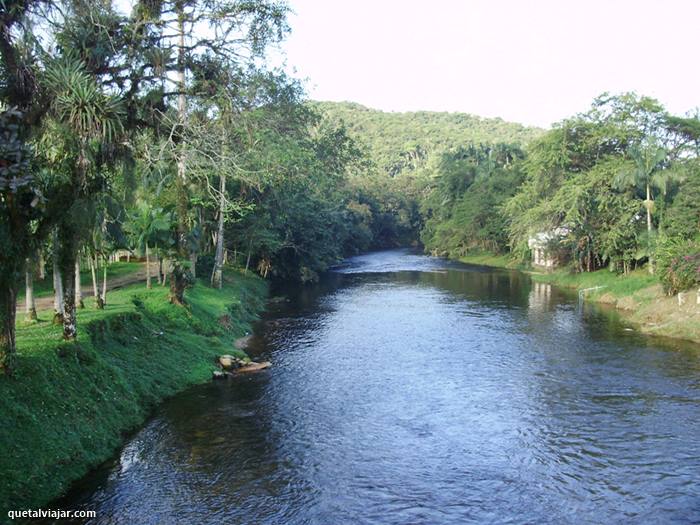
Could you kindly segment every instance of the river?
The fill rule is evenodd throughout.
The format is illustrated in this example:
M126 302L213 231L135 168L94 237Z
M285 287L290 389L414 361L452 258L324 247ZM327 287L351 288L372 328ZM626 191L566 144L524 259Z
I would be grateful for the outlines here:
M116 458L80 482L60 504L64 508L97 510L96 523L270 524L655 523L700 522L700 350L697 345L654 340L632 331L614 313L578 303L576 296L530 280L526 274L464 265L396 250L354 257L330 273L316 286L283 290L288 300L274 302L256 329L251 354L273 361L273 368L259 374L195 387L163 404L139 432L132 436Z

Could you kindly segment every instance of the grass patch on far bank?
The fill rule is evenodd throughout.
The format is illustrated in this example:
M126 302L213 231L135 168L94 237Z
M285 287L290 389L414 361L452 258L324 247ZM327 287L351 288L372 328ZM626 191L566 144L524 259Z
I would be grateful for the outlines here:
M517 263L507 254L499 255L486 252L478 252L457 258L463 263L501 268L516 269L530 273L534 281L550 283L560 287L578 290L597 288L586 293L587 298L610 303L622 299L632 300L642 304L648 302L660 294L658 277L650 275L646 269L639 269L626 275L619 274L603 269L593 272L576 273L572 269L567 267L548 272L533 271L529 268Z
M476 252L478 253L473 253L463 256L457 258L458 261L468 264L487 266L491 267L515 269L519 266L512 260L508 254L494 254L487 252Z
M637 270L627 275L618 274L605 269L592 272L574 273L570 269L564 268L548 273L535 273L531 275L534 281L547 282L562 287L579 290L602 287L596 290L591 290L587 297L595 299L605 296L611 299L619 300L625 298L630 298L659 284L658 278L650 274L644 269Z
M215 290L200 282L186 292L187 309L167 303L168 290L157 286L148 291L142 283L109 293L106 310L88 308L79 311L79 338L76 344L61 341L61 328L51 324L49 314L45 313L41 322L34 324L17 323L18 354L16 371L13 377L0 376L0 445L5 451L0 460L0 522L8 509L36 508L59 496L71 483L110 457L119 446L125 433L141 424L156 404L188 386L210 379L216 357L223 353L234 353L231 341L245 333L263 304L267 286L261 279L228 273L223 290Z

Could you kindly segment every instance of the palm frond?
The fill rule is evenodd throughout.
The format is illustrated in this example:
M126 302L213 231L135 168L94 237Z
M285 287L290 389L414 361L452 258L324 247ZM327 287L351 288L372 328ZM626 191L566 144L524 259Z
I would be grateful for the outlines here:
M52 105L52 110L54 117L82 140L89 140L98 139L108 141L114 140L123 130L124 110L122 103L117 97L107 95L101 91L94 79L87 73L81 62L70 56L57 60L48 67L46 73L47 88L54 94Z

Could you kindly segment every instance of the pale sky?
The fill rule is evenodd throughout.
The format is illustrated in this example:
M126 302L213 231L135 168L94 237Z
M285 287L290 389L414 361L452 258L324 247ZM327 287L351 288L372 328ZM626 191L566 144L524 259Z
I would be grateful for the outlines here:
M700 105L700 0L576 0L289 0L295 13L290 20L292 32L284 44L288 67L305 79L309 97L317 100L352 101L387 111L431 110L464 112L544 127L588 108L593 98L603 92L633 91L658 98L669 110L680 115Z

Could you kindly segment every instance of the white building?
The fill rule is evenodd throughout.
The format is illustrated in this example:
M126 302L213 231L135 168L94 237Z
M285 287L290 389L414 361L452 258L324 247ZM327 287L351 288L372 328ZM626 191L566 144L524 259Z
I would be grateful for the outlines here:
M537 233L528 239L528 246L532 253L532 265L547 269L552 269L558 266L562 261L557 245L569 232L568 228L563 227L559 227L552 230Z

